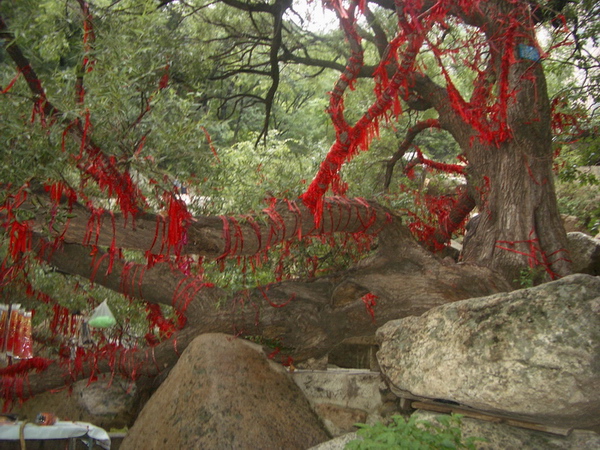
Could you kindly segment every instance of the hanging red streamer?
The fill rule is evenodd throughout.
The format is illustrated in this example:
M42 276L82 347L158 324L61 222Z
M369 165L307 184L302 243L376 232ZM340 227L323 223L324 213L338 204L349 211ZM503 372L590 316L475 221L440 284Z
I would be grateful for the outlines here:
M0 91L0 94L5 94L9 92L10 90L14 85L20 76L21 75L21 71L18 69L17 68L17 73L15 76L4 89Z
M377 304L376 300L378 297L372 293L368 293L361 297L361 300L365 303L365 307L371 318L374 324L375 322L375 313L374 309Z

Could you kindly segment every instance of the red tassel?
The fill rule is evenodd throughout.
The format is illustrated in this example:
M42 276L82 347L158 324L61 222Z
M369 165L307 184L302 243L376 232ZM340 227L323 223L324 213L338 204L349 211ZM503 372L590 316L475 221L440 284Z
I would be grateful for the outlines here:
M374 324L375 322L375 314L374 307L377 305L376 300L378 297L372 293L369 293L364 295L361 299L364 303L367 311L371 317L373 322Z
M158 89L161 90L165 89L168 85L169 81L169 75L170 63L167 63L165 67L164 68L165 73L162 76L160 80Z

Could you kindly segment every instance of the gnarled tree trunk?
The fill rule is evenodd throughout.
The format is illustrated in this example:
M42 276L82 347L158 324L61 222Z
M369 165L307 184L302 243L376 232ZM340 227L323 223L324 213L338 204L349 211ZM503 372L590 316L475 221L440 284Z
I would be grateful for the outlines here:
M183 350L196 335L209 332L223 332L241 336L257 336L279 343L283 353L300 362L312 357L323 356L347 338L372 335L377 328L390 320L411 315L419 315L433 307L454 301L509 290L511 286L491 270L473 265L440 260L421 247L397 217L390 216L380 233L377 251L347 271L317 278L287 281L227 296L220 288L204 286L194 277L188 277L175 270L166 262L138 271L116 257L112 262L112 270L108 272L109 258L100 253L91 254L88 246L68 242L51 252L44 251L46 260L61 271L88 278L94 277L95 282L117 291L154 303L174 304L176 308L187 302L185 313L187 321L184 328L154 348L122 354L118 364L112 366L106 361L97 366L86 365L73 378L88 377L92 370L118 373L145 383L172 367ZM65 382L65 368L54 363L42 375L29 374L30 394L46 391ZM350 200L342 203L349 212L360 211ZM223 225L220 220L220 227L213 229L210 235L216 236Z
M465 250L465 259L502 270L509 280L517 279L523 267L544 269L550 277L555 278L570 273L565 233L558 210L554 187L552 137L550 125L551 113L541 62L518 58L510 67L508 81L512 93L507 106L507 122L511 135L507 140L498 146L475 144L463 147L471 166L468 178L471 185L471 193L477 203L481 216L473 237Z
M528 6L500 0L484 2L467 14L458 7L456 15L466 23L480 28L485 37L489 54L487 67L478 74L470 100L463 100L450 84L443 88L424 75L415 75L415 91L439 113L440 126L451 133L460 146L468 165L465 171L470 195L475 202L479 213L479 218L464 249L464 261L483 265L502 272L508 280L518 279L521 271L528 267L546 273L546 278L555 278L569 274L571 270L566 243L566 236L558 210L552 173L553 155L551 125L551 111L541 59L524 57L521 53L522 49L535 53L538 48Z

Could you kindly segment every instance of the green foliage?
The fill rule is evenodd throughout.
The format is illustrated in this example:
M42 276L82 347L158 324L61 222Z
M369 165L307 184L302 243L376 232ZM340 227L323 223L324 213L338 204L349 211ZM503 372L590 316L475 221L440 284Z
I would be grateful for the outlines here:
M556 193L560 213L576 217L589 233L596 234L600 231L600 192L598 188L600 181L593 169L597 169L597 166L593 166L600 158L600 138L594 135L589 136L576 142L562 145L560 153L556 159L557 174Z
M537 267L522 269L519 273L519 278L512 281L519 286L524 289L530 288L540 284L544 281L544 276L546 275L544 267Z
M322 154L313 158L307 158L304 146L298 140L281 138L278 132L272 131L266 144L255 147L255 134L250 134L250 139L218 150L219 161L212 168L212 175L200 187L205 194L211 197L211 213L245 213L262 209L268 204L264 201L273 197L294 199L305 189L305 185L315 171L315 166Z
M600 158L600 138L594 139L590 137L568 145L562 145L560 149L560 153L555 160L558 171L558 179L562 182L577 182L583 185L599 185L599 180L592 172L581 170L580 167L587 166L593 166Z
M443 415L437 416L436 423L418 419L412 416L407 420L399 415L394 415L389 426L378 423L373 425L355 424L361 429L356 433L364 439L356 440L348 443L345 448L349 450L389 450L393 449L408 450L470 449L476 449L475 442L484 440L475 437L464 438L460 428L462 416L458 415L447 416Z
M566 181L559 180L556 186L557 198L559 209L562 214L573 216L577 218L580 224L582 224L590 234L594 235L600 232L600 191L598 188L598 181L596 177L582 176L581 172L577 170L574 178Z
M336 76L333 71L317 77L296 65L281 65L282 80L272 114L271 141L262 148L252 148L264 121L264 106L255 100L270 88L269 79L255 74L220 77L235 66L236 31L251 36L256 25L269 34L271 23L258 14L251 22L243 12L233 12L221 3L192 11L190 6L176 2L158 10L153 0L98 1L92 5L94 36L92 50L86 53L83 43L82 17L78 2L29 1L0 3L0 10L39 77L50 99L64 114L65 119L45 128L37 120L31 121L32 97L22 76L9 92L0 97L0 117L2 121L0 179L19 187L32 177L41 180L69 179L75 187L79 184L70 154L79 153L79 143L66 140L66 152L62 152L64 128L75 118L82 120L86 110L90 112L93 139L105 154L117 156L120 165L139 175L146 195L154 196L152 185L170 190L174 181L195 185L198 195L214 198L215 211L204 207L203 212L239 210L256 201L240 185L253 188L253 195L264 196L267 189L282 194L284 181L296 183L310 178L327 147L329 120L326 114L327 92ZM77 103L74 87L85 55L93 61L92 69L84 74L85 100L83 105ZM6 86L16 75L15 66L0 47L0 86ZM260 164L272 172L263 187L251 173ZM244 203L237 206L221 190L222 185ZM252 93L253 101L239 100L238 91ZM291 159L287 161L277 147L289 147ZM159 91L159 81L168 74L168 86ZM294 188L294 196L302 189ZM256 55L265 54L254 49Z
M590 110L590 116L595 116L595 120L598 121L598 105L600 101L600 56L598 52L600 29L600 22L598 18L600 14L600 3L596 0L582 0L575 2L566 2L563 13L571 32L569 46L565 49L566 55L562 60L574 65L578 70L578 81L570 90L567 85L565 90L573 103L581 105ZM567 81L563 75L563 82ZM564 71L567 65L563 64Z

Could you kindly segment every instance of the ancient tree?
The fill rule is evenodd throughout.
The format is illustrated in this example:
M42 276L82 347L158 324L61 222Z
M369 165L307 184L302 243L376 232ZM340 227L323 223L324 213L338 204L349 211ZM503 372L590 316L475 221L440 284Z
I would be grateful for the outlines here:
M4 2L0 24L3 52L14 69L15 79L1 89L8 96L16 83L26 83L34 112L23 121L59 135L53 148L77 176L58 179L33 179L21 186L3 185L2 219L5 253L1 268L2 286L28 282L22 276L31 257L65 274L85 278L147 305L150 326L161 331L143 349L104 341L102 347L82 348L53 360L34 358L3 369L3 395L25 397L67 381L104 372L120 373L131 378L152 377L172 366L187 343L201 332L220 331L276 342L280 352L298 361L323 355L347 337L367 336L388 320L420 313L443 303L505 290L523 268L539 268L549 279L569 274L569 256L553 189L552 111L544 79L543 62L545 54L537 42L535 25L540 19L540 5L518 0L378 2L324 2L336 14L344 37L346 63L313 57L305 41L291 39L299 30L285 20L293 4L277 0L272 3L225 1L219 6L240 9L262 34L240 34L240 64L232 69L223 65L210 76L220 81L248 72L270 80L264 97L247 92L221 95L220 115L228 103L242 104L244 98L265 106L261 138L267 137L284 64L298 64L341 72L329 95L328 113L335 132L335 139L315 176L299 199L270 199L261 212L243 215L199 216L189 212L176 189L156 189L157 199L147 199L129 168L132 157L143 155L146 135L134 143L123 142L123 155L109 155L96 140L92 117L95 112L87 107L86 76L95 70L94 51L97 23L91 3L77 0L83 50L74 83L69 84L78 110L67 112L54 102L38 70L10 26L10 7ZM342 168L359 152L367 150L382 128L391 128L407 112L417 117L395 149L390 149L385 182L389 185L399 162L421 132L448 131L462 151L455 165L430 160L417 149L406 171L422 166L463 176L466 184L440 211L438 225L416 226L418 244L396 213L367 200L347 198ZM219 262L234 258L250 266L280 246L314 237L326 240L335 233L361 242L369 256L347 271L306 279L286 280L232 294L203 279L202 261L211 259ZM433 255L430 251L442 249L475 209L480 214L459 265ZM373 80L372 101L364 111L348 111L345 102L361 78ZM171 84L190 86L166 65L157 78L156 95ZM459 89L454 78L458 69L471 71L471 86ZM151 111L151 100L147 99L130 128L138 126ZM155 305L172 305L175 318L166 319ZM147 3L158 10L183 6L168 1ZM32 297L51 304L53 299L27 288ZM144 262L128 260L127 248L137 251ZM233 49L224 49L220 58L229 64ZM204 12L201 4L185 14ZM35 369L45 371L43 376L29 375Z

